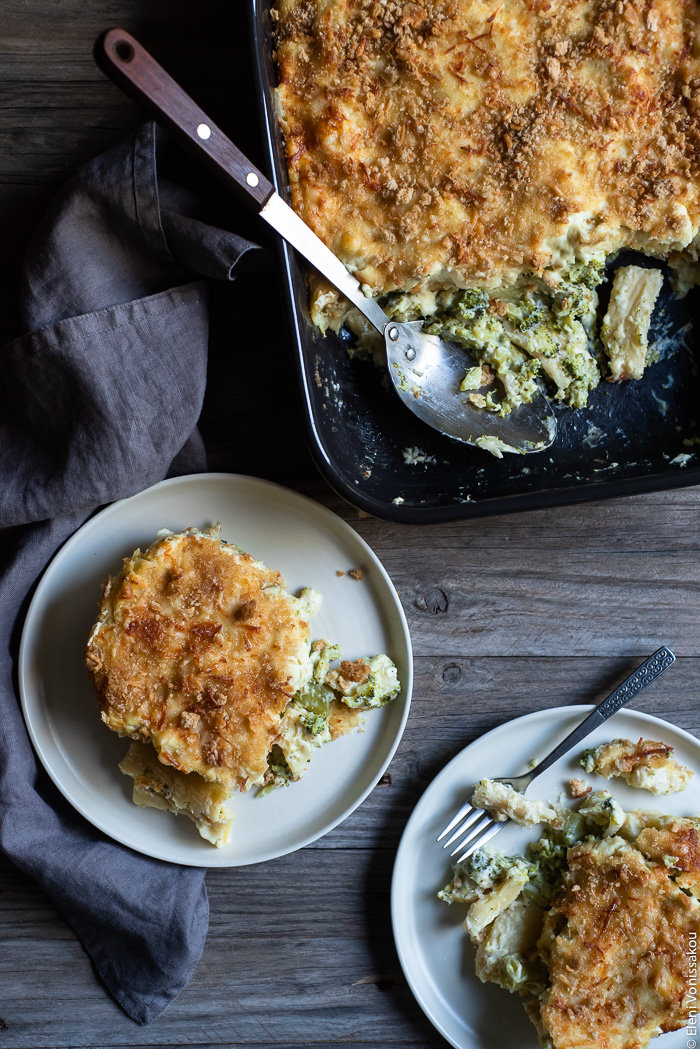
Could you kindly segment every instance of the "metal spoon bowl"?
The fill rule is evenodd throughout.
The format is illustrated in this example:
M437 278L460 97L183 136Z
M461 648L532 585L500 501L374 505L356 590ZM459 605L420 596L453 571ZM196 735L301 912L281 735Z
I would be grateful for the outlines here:
M493 412L477 408L470 402L469 395L477 391L462 392L460 386L466 370L472 363L463 348L425 332L420 321L390 324L385 329L388 366L394 387L402 402L424 422L458 440L479 446L496 454L506 451L526 453L542 450L553 443L556 433L556 423L547 400L540 392L530 403L521 405L503 417Z

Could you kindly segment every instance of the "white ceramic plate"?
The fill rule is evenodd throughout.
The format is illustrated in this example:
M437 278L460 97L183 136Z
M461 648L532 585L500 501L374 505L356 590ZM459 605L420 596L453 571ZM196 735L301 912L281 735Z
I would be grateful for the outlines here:
M450 880L451 867L447 853L435 839L466 798L474 784L483 778L524 773L531 759L543 759L594 707L585 705L560 707L528 714L494 729L465 748L440 773L425 792L408 821L397 855L392 886L392 921L398 953L406 978L424 1012L444 1037L459 1049L538 1049L538 1038L517 997L494 985L480 983L474 972L474 949L461 926L467 908L456 903L449 906L436 898L437 891ZM645 808L690 816L700 813L700 741L661 719L632 710L622 710L571 753L535 780L527 795L547 801L565 792L565 780L577 776L611 790L624 809ZM658 797L620 782L585 775L575 760L582 749L617 738L642 738L660 739L676 748L675 758L696 772L689 788L680 794ZM509 824L489 844L507 854L521 852L528 841L538 839L537 828L528 829ZM688 1038L683 1030L656 1038L652 1044L659 1049L686 1049Z
M21 641L19 679L24 716L37 753L55 784L78 811L106 834L140 852L169 861L198 866L225 867L255 863L294 851L322 836L346 818L371 791L386 768L400 740L407 717L412 685L412 654L406 621L396 591L377 557L349 525L315 502L274 484L245 476L205 473L165 481L129 499L113 504L86 523L59 551L42 578L28 612ZM116 768L129 745L100 722L96 699L82 660L105 578L121 569L122 558L151 544L160 528L205 527L217 521L222 522L221 535L281 572L292 592L311 585L324 595L321 610L311 621L312 635L340 643L347 658L386 652L397 664L403 692L386 708L366 714L365 731L352 733L318 750L302 780L259 799L254 792L232 796L234 823L230 844L218 850L200 838L191 820L134 806L131 800L131 781ZM335 573L359 567L365 572L362 581Z

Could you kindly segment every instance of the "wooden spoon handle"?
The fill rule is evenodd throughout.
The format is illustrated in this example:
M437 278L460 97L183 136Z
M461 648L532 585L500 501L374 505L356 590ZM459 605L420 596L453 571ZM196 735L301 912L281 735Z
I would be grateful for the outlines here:
M241 192L260 210L274 192L274 187L139 43L126 31L115 27L103 33L95 43L94 57L101 70L128 94L148 108L159 122L163 124L232 188Z

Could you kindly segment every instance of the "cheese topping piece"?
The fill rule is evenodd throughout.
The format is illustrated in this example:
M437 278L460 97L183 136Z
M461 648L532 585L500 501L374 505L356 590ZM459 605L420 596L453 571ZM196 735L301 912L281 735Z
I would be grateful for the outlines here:
M673 758L673 748L663 742L640 739L636 744L626 739L618 739L583 752L579 764L589 773L597 773L608 779L621 776L630 786L650 791L655 794L668 794L686 789L694 773L680 764Z

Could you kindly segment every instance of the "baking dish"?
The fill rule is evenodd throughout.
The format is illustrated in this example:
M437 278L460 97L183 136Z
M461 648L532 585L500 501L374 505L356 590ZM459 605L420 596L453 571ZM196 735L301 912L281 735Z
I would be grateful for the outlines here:
M406 523L432 523L700 484L700 428L698 424L700 378L695 357L694 321L697 310L697 288L681 301L673 299L667 280L655 312L649 343L656 342L659 360L648 368L641 382L603 383L591 394L588 408L575 413L565 407L555 407L559 436L548 451L527 455L507 455L499 461L484 452L444 437L415 418L399 401L382 372L369 362L348 357L344 334L322 336L310 321L304 268L292 250L280 240L279 248L291 337L311 454L322 475L341 496L373 516ZM278 192L289 202L284 147L274 107L275 70L269 0L248 0L254 60L269 174ZM613 265L659 265L632 252L624 252ZM601 289L601 309L605 310L609 281Z

